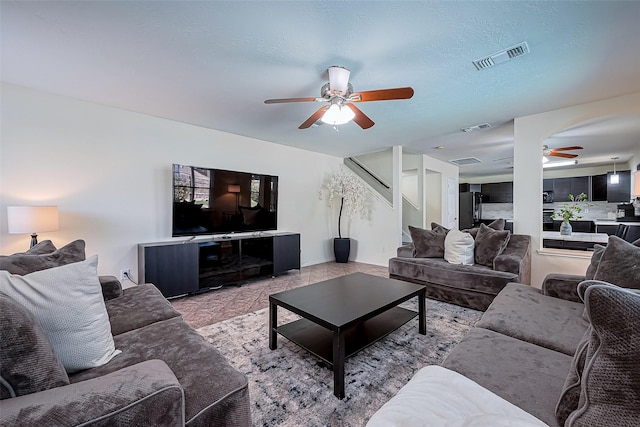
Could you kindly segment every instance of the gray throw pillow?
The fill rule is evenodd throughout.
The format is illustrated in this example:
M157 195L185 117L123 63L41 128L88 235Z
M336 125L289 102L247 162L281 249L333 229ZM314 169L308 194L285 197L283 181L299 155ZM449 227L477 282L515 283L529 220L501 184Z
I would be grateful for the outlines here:
M85 260L85 244L84 240L76 240L61 248L45 254L20 253L7 256L0 256L0 270L5 270L12 274L24 275L46 269L60 266Z
M437 223L433 222L432 221L431 226L432 231L438 231L443 232L446 234L447 232L451 230Z
M504 229L506 222L504 219L500 218L495 220L488 224L486 225L490 228L500 231L504 230ZM467 232L472 235L473 238L475 239L480 228L481 227L476 227L474 228L469 229L465 230L461 230L464 232Z
M103 365L120 352L115 349L108 316L97 272L98 257L94 255L85 261L78 262L34 272L23 276L0 271L0 290L28 309L39 322L49 339L56 355L68 373Z
M4 293L0 292L0 398L3 399L25 395L69 384L69 380L65 369L56 357L52 346L44 331L36 319L26 308Z
M640 324L640 291L625 289L609 284L593 284L585 290L584 299L592 330L581 380L581 391L578 408L568 416L565 427L582 427L599 425L632 426L640 425L640 409L638 402L640 375L640 330L637 325Z
M593 278L599 280L614 284L621 287L627 288L640 289L640 248L615 236L610 236L608 242Z
M493 268L494 259L504 251L510 239L510 231L506 230L498 231L481 224L475 240L475 247L474 251L475 255L475 263Z
M414 257L419 258L443 258L445 249L445 239L447 234L442 226L435 230L427 230L411 226L408 226L409 230L414 246Z
M38 243L25 252L25 254L37 255L48 254L56 251L56 248L50 240L45 240Z
M595 244L594 246L594 250L593 254L591 258L590 264L587 268L585 275L586 280L592 280L594 277L605 250L606 246Z

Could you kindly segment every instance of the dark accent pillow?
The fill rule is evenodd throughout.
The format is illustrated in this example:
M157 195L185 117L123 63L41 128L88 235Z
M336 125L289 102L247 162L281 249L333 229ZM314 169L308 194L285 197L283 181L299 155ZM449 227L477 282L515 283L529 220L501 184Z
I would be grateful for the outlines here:
M604 245L595 244L593 249L594 249L593 255L592 255L590 264L587 269L585 275L585 279L589 280L593 279L597 270L599 264L606 248Z
M581 379L584 368L589 343L592 331L590 327L585 333L578 345L571 365L569 373L566 379L559 399L555 409L555 415L559 425L563 426L569 415L578 407L581 390Z
M510 239L510 230L495 230L483 224L481 224L475 239L475 247L474 251L475 257L475 263L493 268L494 259L504 251Z
M23 275L42 270L85 260L85 244L84 240L76 240L49 254L17 254L6 256L0 256L0 270L6 270L12 274Z
M449 232L451 230L441 225L434 222L431 223L431 228L433 231L437 231L444 232L445 234Z
M443 258L445 249L445 239L447 234L444 230L444 227L439 227L434 230L427 230L415 227L409 225L408 227L414 246L414 257L419 258Z
M564 425L568 427L606 425L624 426L640 425L640 410L638 410L638 385L640 381L640 330L637 326L640 322L640 291L621 288L610 284L594 284L585 289L584 298L591 326L591 334L581 381L581 393L577 409L570 414Z
M640 289L640 248L615 236L609 236L608 242L594 276L593 279L607 282L625 288Z
M25 254L37 255L48 254L53 252L57 249L50 240L45 240L38 243L25 252Z
M70 384L66 371L55 355L51 344L44 331L36 319L26 308L4 293L0 292L0 359L0 398L3 399L25 395Z
M506 222L504 219L500 218L493 221L487 225L490 228L500 231L504 230L505 224L506 226ZM479 230L479 226L474 228L469 229L465 230L461 230L464 232L467 232L472 235L473 238L475 239Z

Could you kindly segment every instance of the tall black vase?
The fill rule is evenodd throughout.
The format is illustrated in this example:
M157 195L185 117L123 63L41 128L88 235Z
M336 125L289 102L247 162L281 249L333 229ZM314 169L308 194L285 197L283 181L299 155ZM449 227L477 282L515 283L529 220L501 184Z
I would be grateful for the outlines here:
M347 263L349 258L350 250L350 238L334 238L334 251L336 262L341 263Z

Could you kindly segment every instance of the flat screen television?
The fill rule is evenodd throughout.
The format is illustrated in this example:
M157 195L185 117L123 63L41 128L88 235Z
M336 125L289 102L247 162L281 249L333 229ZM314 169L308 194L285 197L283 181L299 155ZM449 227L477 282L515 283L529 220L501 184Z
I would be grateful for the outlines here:
M277 229L278 176L173 164L173 195L172 236L192 236L196 235L273 230Z

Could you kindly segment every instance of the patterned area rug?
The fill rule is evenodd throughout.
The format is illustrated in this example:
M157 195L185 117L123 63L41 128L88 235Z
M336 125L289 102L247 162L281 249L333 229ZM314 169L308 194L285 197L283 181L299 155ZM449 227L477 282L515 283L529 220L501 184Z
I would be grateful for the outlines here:
M201 328L197 331L226 356L233 366L248 377L254 426L341 426L361 426L412 377L417 370L428 364L439 364L481 316L481 312L427 299L427 332L425 336L419 334L417 317L391 334L347 360L345 366L345 399L339 400L333 394L333 373L318 359L283 337L278 336L278 349L271 351L268 346L268 309L264 309ZM280 306L277 321L281 324L299 318ZM402 305L417 311L416 298Z

